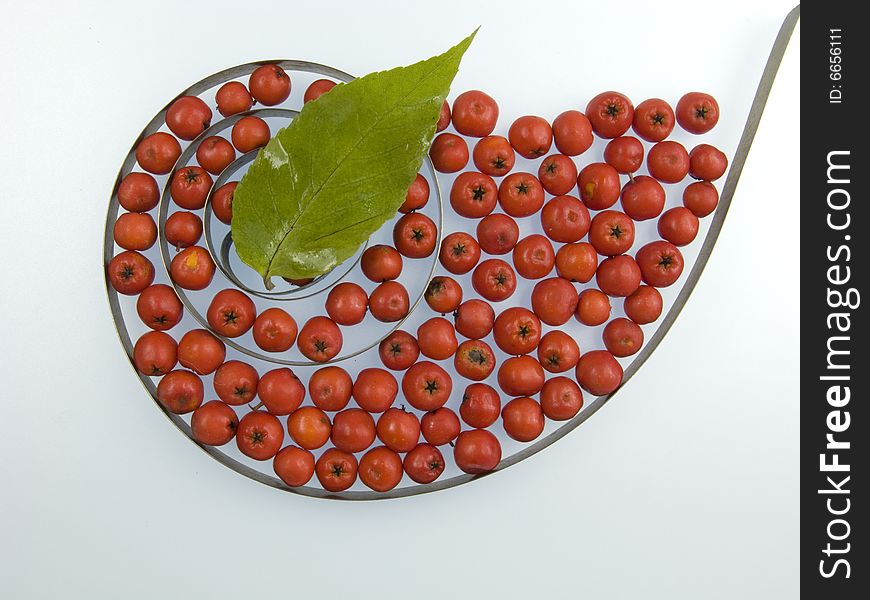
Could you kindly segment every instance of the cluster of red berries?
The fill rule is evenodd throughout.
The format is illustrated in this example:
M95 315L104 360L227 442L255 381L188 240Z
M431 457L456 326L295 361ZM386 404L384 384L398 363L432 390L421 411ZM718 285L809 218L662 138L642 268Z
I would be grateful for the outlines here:
M689 153L679 142L665 140L677 123L693 134L710 130L719 118L715 99L697 92L682 97L675 112L664 100L648 100L635 107L622 95L611 91L593 98L586 110L561 113L551 125L539 116L517 118L506 137L492 135L498 118L497 102L481 91L469 91L443 107L438 132L452 124L459 134L478 139L471 154L464 137L443 131L434 140L429 153L438 172L462 172L471 158L476 169L456 176L449 203L458 216L478 220L474 232L458 231L444 237L438 259L450 275L469 274L477 298L464 299L462 285L449 275L437 275L428 284L424 300L437 315L421 324L414 335L397 329L378 345L382 367L365 368L354 378L340 366L327 365L314 370L305 385L289 367L259 373L253 365L228 358L224 341L250 333L263 352L283 353L294 347L316 364L338 357L344 341L341 328L362 323L368 311L377 321L395 322L407 317L411 299L399 279L404 260L430 257L440 236L434 221L420 212L431 194L427 180L419 174L410 188L393 229L393 244L368 247L359 261L363 275L377 285L371 293L352 281L333 286L325 299L325 316L313 316L300 329L292 316L277 306L258 312L253 300L237 289L224 289L213 296L206 314L208 329L190 329L177 340L165 332L181 322L184 307L172 286L154 283L154 266L141 252L155 244L158 228L149 213L160 201L154 174L171 173L182 151L178 140L197 140L197 165L177 168L168 181L170 196L179 208L166 219L164 236L177 250L168 272L173 283L186 290L203 290L211 284L216 268L209 251L198 245L204 226L194 211L204 208L209 195L216 218L230 224L235 181L212 191L213 180L241 154L259 149L271 138L267 123L253 114L240 117L232 128L231 143L219 135L198 139L210 125L213 111L199 98L185 95L165 112L168 130L145 137L135 150L141 171L125 176L116 193L125 210L115 224L114 237L122 251L108 265L109 282L119 294L138 295L136 309L149 331L134 343L133 362L141 373L158 378L157 399L172 414L191 414L192 436L202 444L223 445L235 439L240 452L255 460L273 460L274 472L289 486L306 485L315 475L326 491L343 492L359 479L372 490L387 491L398 485L405 474L416 483L434 482L446 468L440 447L450 444L457 467L470 474L494 470L503 456L499 439L488 430L500 417L505 431L513 440L531 442L543 432L546 420L571 420L584 406L581 388L596 396L611 393L622 383L622 367L616 358L634 355L643 343L642 325L659 319L664 301L657 289L675 283L684 265L679 248L696 238L700 219L715 210L719 195L712 183L728 168L724 153L702 143ZM278 65L264 65L253 71L247 87L238 80L224 84L216 93L217 109L225 118L249 111L255 102L275 106L290 97L290 79ZM611 298L624 298L625 318L612 319L603 330L604 349L582 353L575 338L557 328L572 318L594 327L610 320ZM537 281L528 308L515 306L496 312L492 305L513 296L519 277ZM662 239L643 246L631 257L635 222L656 218ZM610 140L601 161L578 170L573 158L591 148L594 134ZM665 211L665 184L682 181L688 175L700 180L684 189L683 206ZM446 405L453 392L452 375L436 362L452 359L456 373L468 381L457 413ZM517 219L539 217L543 232L520 239ZM538 173L512 172L517 154L529 159L543 157ZM305 91L307 103L336 85L319 79ZM634 175L644 163L645 145L636 137L623 135L630 129L654 146L646 153L648 175ZM203 376L212 375L216 399L206 403ZM500 391L512 399L503 406L499 391L484 382L495 372ZM486 338L491 335L496 347L509 356L499 364ZM404 401L422 415L396 406L400 388ZM575 283L589 283L594 277L598 286L578 292ZM234 408L260 402L240 418ZM332 443L317 459L312 452ZM559 375L574 369L574 378Z

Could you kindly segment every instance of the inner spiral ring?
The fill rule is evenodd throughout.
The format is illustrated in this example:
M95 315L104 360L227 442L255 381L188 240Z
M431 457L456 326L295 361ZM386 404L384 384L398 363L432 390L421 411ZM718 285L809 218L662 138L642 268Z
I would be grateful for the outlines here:
M271 301L289 301L306 299L324 293L351 273L359 262L368 242L362 245L355 255L330 272L319 277L307 285L275 291L257 290L243 283L231 264L230 255L232 248L231 232L225 235L219 248L214 243L212 199L215 191L240 169L254 160L259 149L240 155L216 177L207 195L206 203L202 210L205 248L218 269L231 285L252 295ZM309 367L339 362L353 358L374 348L390 335L401 327L423 300L426 288L425 283L410 305L406 316L390 325L386 332L364 347L338 356L326 362L290 359L257 351L212 330L207 320L194 304L186 290L178 285L169 276L169 281L188 313L202 326L230 347L250 357L276 364L298 367ZM170 173L184 167L195 153L202 140L224 131L246 116L294 118L300 111L286 108L261 108L230 116L214 123L188 144L179 157ZM165 224L170 213L171 199L168 180L162 190L158 211L158 228L159 250L164 267L167 274L172 259L165 233ZM437 176L430 159L424 161L436 199L438 237L425 281L429 281L435 273L443 230L443 204ZM251 64L233 68L217 74L190 88L186 93L197 94L228 81L251 73L260 64ZM279 61L284 69L304 71L333 77L345 82L353 80L351 75L320 65L295 61ZM143 136L159 129L166 109L146 129ZM132 169L125 164L122 176Z

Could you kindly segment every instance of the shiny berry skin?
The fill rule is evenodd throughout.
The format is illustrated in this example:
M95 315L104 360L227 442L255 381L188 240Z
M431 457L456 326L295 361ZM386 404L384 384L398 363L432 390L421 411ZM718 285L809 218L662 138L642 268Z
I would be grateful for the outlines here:
M510 265L501 259L487 259L478 264L472 275L472 285L476 292L484 298L492 302L497 302L505 300L513 294L516 288L516 276Z
M699 219L688 208L682 207L674 207L665 212L660 218L658 222L658 232L661 237L677 246L684 246L689 244L696 238L699 228Z
M258 347L268 352L283 352L289 350L297 339L298 327L294 318L282 309L275 307L271 307L257 315L252 328L253 338Z
M676 120L673 110L668 103L661 99L653 98L641 102L635 109L632 126L636 134L648 142L659 142L667 138L673 130Z
M181 147L176 138L166 132L155 132L145 138L137 145L135 153L137 161L144 170L154 174L165 174L170 172L181 154Z
M389 448L394 451L403 453L408 452L418 445L421 432L420 422L413 413L397 408L390 408L378 419L376 429L378 438Z
M222 137L218 136L210 136L202 141L196 151L197 163L210 173L216 175L220 174L235 158L235 150L231 143Z
M305 91L303 99L304 103L306 103L315 100L325 93L327 92L337 85L334 81L327 79L318 79L311 83Z
M376 287L372 292L369 298L369 309L373 317L382 322L394 322L403 319L408 313L410 305L410 301L406 288L401 284L395 281L385 281Z
M300 406L296 404L287 420L287 430L292 440L306 450L315 450L322 447L329 439L332 433L332 424L326 414L320 409L313 406ZM294 389L298 390L301 385L297 379L294 383ZM276 414L286 414L286 410L279 413L270 408L269 412ZM293 394L298 397L298 391Z
M331 434L330 438L334 446L341 451L352 453L360 452L370 447L376 436L376 429L374 420L368 412L359 408L350 408L339 412L334 416Z
M452 173L462 170L468 162L469 158L469 152L468 147L464 139L447 131L436 136L430 147L429 155L436 170L443 173Z
M522 396L530 396L539 392L544 384L545 376L543 368L536 359L527 355L509 358L500 364L497 377L499 386L506 395L515 397Z
M503 179L498 189L498 201L503 210L509 215L515 217L525 217L533 215L539 211L543 205L545 197L542 185L533 174L522 172L517 172L509 175Z
M585 205L576 197L564 195L553 198L543 206L540 217L543 231L552 241L567 243L579 242L589 231L591 220L589 212Z
M719 106L715 99L708 94L697 92L690 92L681 97L676 106L676 118L681 127L690 133L697 134L706 133L715 126L719 118Z
M494 209L498 200L499 192L497 185L489 175L472 171L466 171L455 179L450 191L450 203L456 213L467 218L480 218L490 214Z
M403 469L414 482L423 484L430 483L436 480L443 472L445 465L443 457L438 448L426 443L421 443L412 450L407 453L403 461Z
M695 216L702 218L707 216L715 210L718 204L719 196L717 189L711 182L694 182L685 188L682 199L685 207L692 211Z
M452 323L443 317L434 317L419 325L416 334L418 345L422 354L428 358L435 360L444 360L453 356L458 346L454 328Z
M192 246L198 243L203 233L203 223L199 216L193 213L186 211L178 211L170 214L164 225L164 234L168 243L178 250Z
M293 445L282 448L278 453L273 460L273 469L280 479L289 487L297 487L305 485L313 477L315 469L315 458L311 452Z
M663 299L660 292L656 288L646 285L641 285L637 290L625 299L624 304L624 310L627 316L633 321L638 324L647 324L656 321L661 315L663 308Z
M481 249L488 254L501 255L511 252L519 239L519 227L514 219L507 215L499 213L494 213L483 218L478 224L476 230L477 239Z
M689 155L690 162L689 171L690 176L696 179L706 181L713 181L722 177L727 169L728 163L727 157L718 149L710 145L705 144L701 144L692 149Z
M512 147L522 156L528 159L533 159L545 155L551 147L553 139L553 132L549 123L543 118L536 116L523 116L514 121L509 130L508 138Z
M423 208L427 204L430 193L430 187L428 181L425 177L418 173L407 191L405 200L398 210L404 214Z
M474 147L472 156L475 167L481 172L490 176L503 176L510 172L515 163L515 152L509 141L502 136L487 136L478 141Z
M553 122L552 128L556 147L560 153L570 156L576 156L582 154L591 147L594 140L592 126L587 117L581 111L569 110L560 114Z
M232 218L232 204L235 190L238 184L236 181L224 184L213 193L211 203L212 209L216 217L225 224L230 225Z
M398 392L398 383L392 374L382 368L366 368L359 372L352 388L352 395L359 407L371 413L381 413L392 407Z
M527 308L519 307L510 307L498 315L494 322L492 330L495 343L505 353L511 355L520 355L532 352L537 346L541 338L542 329L539 317Z
M602 291L595 289L586 289L579 294L575 318L581 323L588 326L597 326L603 324L610 318L611 308L611 304L607 295Z
M455 328L458 333L470 339L480 339L486 337L492 330L494 323L495 316L494 311L490 305L483 300L477 299L471 299L462 303L455 312Z
M231 81L222 85L218 90L215 98L218 111L225 117L229 116L250 110L253 104L253 98L244 84L237 81Z
M485 93L477 90L471 90L461 94L454 100L451 112L453 126L461 134L473 137L483 137L491 134L497 122L499 111L496 101Z
M540 404L545 416L549 419L556 421L564 421L573 418L581 409L583 405L582 391L575 381L567 377L561 376L547 380L540 394Z
M191 419L191 427L192 437L200 443L212 446L221 446L234 439L239 420L234 410L219 400L212 400L202 405L193 412Z
M606 163L612 166L620 173L626 174L636 172L643 164L644 152L644 148L641 142L636 138L629 136L621 136L610 141L607 145L604 152L604 158Z
M538 177L542 185L547 192L555 196L559 196L569 193L576 185L578 173L577 168L573 160L564 154L554 154L545 158L540 165L538 172Z
M415 409L426 411L435 410L443 406L449 398L452 390L452 380L448 372L436 364L428 361L420 361L409 368L405 373L402 379L401 386L404 397Z
M578 294L573 284L564 278L558 277L553 277L541 281L536 284L531 295L531 306L536 315L546 324L556 326L567 323L575 313L578 303Z
M607 258L599 264L596 274L596 281L600 290L609 296L618 297L626 297L635 291L641 283L641 268L631 256L621 255Z
M598 266L598 254L594 247L589 242L578 242L563 245L556 254L555 263L556 271L559 276L572 281L583 283L590 281L595 274Z
M443 239L439 255L440 264L450 273L459 275L471 271L479 261L481 254L481 247L474 238L465 232L456 232L450 234Z
M595 350L583 354L578 362L575 372L576 379L582 388L594 396L601 396L612 393L622 384L623 370L621 366L611 353L605 350Z
M411 258L424 258L430 256L434 251L437 242L438 232L435 223L427 216L420 213L410 213L403 216L396 222L393 232L393 239L395 247L402 255Z
M375 492L386 492L396 487L401 481L404 474L402 460L396 452L384 446L380 446L372 449L365 453L360 460L358 469L360 481Z
M420 353L416 338L410 334L402 330L396 330L379 343L379 355L383 364L388 368L394 370L406 370L416 362Z
M666 200L665 190L657 180L651 177L643 175L637 175L633 180L626 183L621 192L621 204L625 213L635 221L641 221L651 219L660 215L664 207Z
M356 480L358 471L358 463L354 455L331 447L323 453L317 460L315 464L315 473L319 482L327 491L336 492L344 491L353 485Z
M614 256L626 253L634 243L635 233L634 221L624 213L612 209L598 212L592 220L589 232L589 241L594 246L598 253L604 256Z
M248 86L253 97L260 103L266 106L273 106L281 103L289 97L291 89L291 79L279 65L271 64L258 67L250 76Z
M182 208L189 210L199 210L205 205L209 190L212 186L212 178L203 168L195 166L187 166L176 171L171 178L170 187L170 192L174 202Z
M126 213L119 216L113 227L113 237L116 244L126 250L144 251L153 245L157 237L157 227L152 217L148 214L136 213Z
M123 178L118 187L117 196L121 207L130 212L146 212L156 207L159 201L160 193L157 183L153 176L146 173L136 172L131 172Z
M537 357L543 368L552 373L559 373L574 368L580 356L579 346L573 337L560 330L553 330L543 336L537 348Z
M154 284L144 289L138 297L136 305L137 313L144 324L153 330L164 331L172 328L180 321L183 315L183 305L171 286L160 284Z
M656 287L666 287L672 285L679 277L682 272L684 264L682 255L676 246L666 241L655 241L645 245L636 253L636 260L641 272L644 283Z
M591 210L604 210L614 205L618 199L621 189L619 174L613 167L605 163L591 163L581 170L578 177L578 186L582 202Z
M460 415L465 423L472 427L479 428L485 428L490 426L498 419L501 409L501 401L498 392L489 385L482 383L475 383L468 386L464 392L460 406Z
M458 467L463 471L470 474L477 474L491 471L496 468L501 459L502 451L498 439L488 431L480 429L476 429L462 432L456 440L454 448L454 459Z
M617 92L609 91L598 95L589 102L585 113L589 120L595 133L600 137L610 139L618 137L624 134L632 124L634 115L634 108L630 100L625 96Z
M253 326L257 313L255 304L247 295L237 289L229 288L216 293L210 304L206 315L210 328L220 335L231 338L239 337L245 333Z
M332 431L332 424L329 418L321 409L311 406L302 406L293 411L287 419L287 430L292 440L302 448L309 451L323 447L329 441Z
M459 418L454 411L447 407L443 407L436 410L425 413L421 419L421 433L426 441L434 446L439 446L447 444L455 440L461 430L461 424Z
M637 324L630 320L625 318L616 318L609 322L605 327L602 335L605 346L610 353L617 357L625 357L630 356L639 351L642 345L644 337L641 329Z
M647 159L647 164L650 174L660 181L667 183L677 183L683 180L689 172L690 164L689 154L680 143L673 141L664 141L656 144L650 149Z
M231 135L232 143L239 152L246 153L266 145L271 137L270 129L267 123L261 118L254 116L246 116L235 123L232 128Z
M330 419L321 409L311 406L302 406L293 411L287 419L287 430L292 440L302 448L309 451L320 448L326 444L330 437L332 426Z
M454 312L458 308L462 301L463 293L461 285L455 280L449 277L443 276L437 276L432 278L424 293L424 297L427 303L432 310L439 313L445 314Z
M348 326L355 325L363 321L367 310L368 302L368 297L364 289L356 283L350 282L343 282L333 286L327 297L325 305L326 312L333 321L340 325Z
M630 296L626 298L623 308L627 317L639 325L643 325L654 322L661 316L663 302L661 293L653 287L646 285L642 285Z
M543 410L536 400L528 397L520 397L512 400L506 404L502 410L502 419L505 432L513 439L522 442L528 442L534 440L543 432L545 421Z
M219 398L228 405L235 406L243 405L252 402L257 393L259 375L254 367L246 363L235 360L225 361L216 371L213 380L213 387Z
M182 288L190 290L203 290L210 284L216 269L215 264L208 251L199 246L191 246L179 252L173 258L170 265L170 275L173 281Z
M137 295L153 283L154 277L154 268L152 263L145 257L138 252L129 250L120 253L111 259L107 267L107 272L111 286L119 293L125 295Z
M445 100L442 104L440 112L438 121L436 125L436 132L440 132L447 128L450 125L452 116L449 103Z
M185 414L193 411L201 405L204 397L204 387L201 378L189 371L183 370L175 370L165 374L158 384L156 396L159 403L168 411L175 414Z
M225 344L210 332L204 329L193 329L184 334L178 342L178 360L181 365L201 375L207 375L216 371L224 361L226 356L226 349Z
M135 342L133 353L133 361L136 368L140 373L149 376L161 376L173 370L177 363L177 344L173 338L164 332L156 331L147 331Z
M245 455L255 460L267 460L273 458L281 448L284 436L284 429L280 421L274 416L264 411L253 411L243 416L238 425L236 436L238 449Z
M331 319L323 316L317 316L311 318L304 324L297 337L297 346L302 354L311 360L317 362L325 362L337 356L343 346L343 337L339 328Z
M403 266L403 262L401 254L392 246L384 245L375 245L369 247L364 251L360 261L360 266L363 273L369 280L378 283L396 279L400 276Z
M209 127L212 117L212 111L202 100L195 96L182 96L173 102L166 111L166 123L170 130L179 138L188 141L192 140Z
M310 376L308 384L309 396L316 407L324 411L338 411L344 409L348 404L352 394L353 381L350 375L340 367L331 365L320 368Z
M545 236L538 234L532 234L519 241L514 248L512 255L515 269L519 275L527 279L539 279L548 275L553 269L555 265L555 253L551 243Z

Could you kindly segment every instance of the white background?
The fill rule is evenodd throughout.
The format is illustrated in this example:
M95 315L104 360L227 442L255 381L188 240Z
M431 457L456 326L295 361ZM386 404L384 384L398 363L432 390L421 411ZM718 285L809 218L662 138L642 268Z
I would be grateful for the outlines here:
M6 324L2 346L4 422L0 448L0 595L18 598L110 598L284 596L382 598L404 597L597 598L794 598L798 594L799 266L799 28L786 56L716 249L693 296L663 344L613 401L569 437L505 472L444 492L382 503L335 503L296 497L248 481L206 457L173 429L145 395L119 347L107 308L100 264L105 206L120 162L143 125L165 102L193 81L228 66L262 58L303 58L359 74L432 55L482 24L453 89L483 88L499 100L505 122L529 111L551 117L605 89L619 89L636 99L656 95L675 99L687 88L715 91L723 105L722 131L739 132L752 92L788 2L730 2L728 15L691 2L624 3L453 3L274 3L260 8L236 3L90 3L14 4L2 1L0 52L4 74L0 127L0 250L3 254L0 309Z

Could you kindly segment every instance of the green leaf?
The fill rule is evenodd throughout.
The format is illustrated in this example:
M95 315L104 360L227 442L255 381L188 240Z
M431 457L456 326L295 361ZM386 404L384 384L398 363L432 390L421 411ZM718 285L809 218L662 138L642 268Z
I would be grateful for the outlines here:
M394 215L421 166L435 132L440 110L462 58L477 31L443 54L409 66L373 73L336 87L313 102L307 103L294 121L276 134L258 155L234 192L232 230L234 244L240 259L260 273L269 288L273 276L301 279L321 275L352 256L364 241Z

